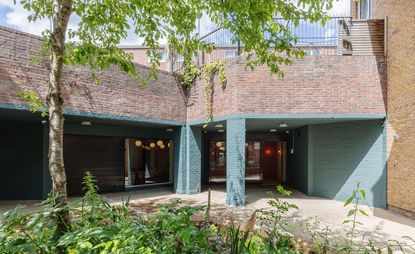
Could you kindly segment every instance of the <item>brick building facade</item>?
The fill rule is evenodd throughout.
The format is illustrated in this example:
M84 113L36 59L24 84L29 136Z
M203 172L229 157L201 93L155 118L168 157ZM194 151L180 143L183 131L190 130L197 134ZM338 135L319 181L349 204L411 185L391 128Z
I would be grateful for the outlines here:
M386 34L385 41L387 57L387 81L388 87L387 91L388 139L388 204L390 208L415 217L415 159L413 153L415 146L415 134L412 129L415 121L415 46L415 2L410 0L371 0L371 17L376 18L386 18ZM352 9L358 9L356 3L352 0Z
M205 80L200 76L189 91L183 91L173 74L161 70L158 80L153 80L145 87L115 69L110 69L98 74L102 84L96 86L89 78L90 70L83 68L67 68L64 74L65 92L65 134L67 150L67 175L78 177L82 170L69 162L79 160L83 162L82 167L96 167L96 173L107 170L120 190L134 189L157 184L171 184L176 193L196 193L212 181L212 176L224 178L228 194L227 203L231 205L243 205L245 201L245 184L252 175L260 173L257 180L263 183L284 183L309 195L345 200L359 181L366 190L369 203L377 207L392 207L407 211L415 211L413 201L413 173L410 153L412 148L410 128L412 119L411 106L414 78L410 63L413 59L413 29L401 22L415 23L410 14L411 2L400 1L408 18L396 21L402 14L387 14L380 11L386 4L378 4L372 9L378 19L387 16L387 57L378 49L359 51L365 46L358 45L355 52L335 55L307 56L289 66L283 66L284 79L271 74L266 67L259 67L252 71L247 70L243 55L225 61L226 83L223 87L216 77L213 83L212 100L207 99ZM30 59L40 47L40 38L0 26L0 118L3 142L0 148L2 154L0 166L6 170L1 170L0 198L42 198L50 189L47 167L47 128L40 116L28 113L28 105L15 94L22 90L34 90L43 98L47 88L48 65L46 61L35 64L30 64ZM361 27L383 32L383 21L356 22ZM207 102L212 105L212 121L205 126ZM100 158L113 168L92 164L89 158ZM112 184L108 177L100 176L98 183L108 186ZM144 76L148 70L143 59L144 65L137 64L137 68ZM23 184L33 189L30 195L18 188ZM86 159L77 150L81 147L91 156ZM279 156L275 165L266 157ZM93 154L94 147L101 147L102 154ZM27 162L19 161L20 156L31 157ZM277 166L277 177L269 169ZM114 148L111 153L102 143Z

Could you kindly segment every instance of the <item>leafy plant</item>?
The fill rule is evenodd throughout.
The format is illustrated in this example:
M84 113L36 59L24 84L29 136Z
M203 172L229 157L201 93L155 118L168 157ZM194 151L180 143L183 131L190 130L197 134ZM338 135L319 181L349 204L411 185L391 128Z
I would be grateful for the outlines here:
M223 89L225 88L226 82L226 75L223 61L222 60L218 60L213 62L212 62L205 65L204 68L205 91L205 123L204 127L207 127L207 123L211 122L213 119L212 111L213 83L214 76L218 73L219 73L219 79Z
M229 233L230 245L229 250L230 248L230 254L235 254L252 253L251 247L252 239L249 235L249 231L241 231L240 226L236 227L234 223L232 223L229 229Z
M36 93L32 91L19 91L21 92L17 92L17 95L29 103L29 111L33 113L38 112L40 112L42 117L46 117L48 115L47 111L48 111L46 106L41 101Z
M64 253L187 253L214 253L215 246L210 244L209 237L214 233L214 229L200 229L189 219L193 214L201 209L187 206L179 206L182 202L177 200L161 206L158 213L153 216L139 216L133 213L129 206L128 201L116 206L111 205L99 195L95 180L91 174L87 173L83 181L85 195L80 199L65 206L71 218L71 225L63 235L56 238L54 233L57 226L57 221L54 217L57 213L52 195L44 202L41 211L33 213L24 213L19 207L5 214L0 227L0 253L55 253L60 251Z
M194 82L196 78L200 75L201 71L199 67L198 67L194 64L190 62L186 63L185 62L184 66L183 70L182 70L177 73L179 75L179 79L182 86L182 87L187 88L191 86Z
M291 195L291 191L286 190L283 186L279 185L276 188L276 193L269 191L266 193L273 198L267 202L271 208L260 209L256 211L256 215L259 221L261 226L265 228L266 234L265 247L268 253L294 253L293 247L293 237L291 233L287 230L287 222L283 218L289 211L295 209L299 209L296 205L291 203L287 201L282 200L278 195L282 195L284 197L288 197Z
M360 212L361 215L368 216L368 215L360 206L360 202L367 204L366 197L366 191L360 188L360 182L356 183L356 189L354 190L353 191L351 196L345 201L344 206L345 207L352 206L347 215L348 219L344 220L342 224L347 224L351 223L352 227L349 233L348 234L350 238L349 241L349 247L352 251L353 250L354 244L354 239L355 235L356 225L362 225L362 223L357 220L357 216Z
M329 253L329 252L332 247L331 240L330 242L329 236L331 235L332 231L327 225L322 228L321 229L321 224L319 220L316 218L311 222L306 222L303 228L305 232L307 232L311 239L313 245L317 253L321 254L325 254Z

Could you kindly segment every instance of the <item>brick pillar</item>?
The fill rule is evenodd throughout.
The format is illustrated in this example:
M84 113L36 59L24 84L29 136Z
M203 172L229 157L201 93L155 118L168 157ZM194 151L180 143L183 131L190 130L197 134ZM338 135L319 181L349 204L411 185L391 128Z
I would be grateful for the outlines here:
M201 127L194 127L186 125L181 127L176 133L175 138L175 159L176 159L175 166L176 167L174 184L176 193L181 194L192 194L199 193L201 189Z
M174 165L174 192L180 194L186 194L186 127L182 126L175 129L174 138L174 157L173 161Z
M199 193L201 190L201 151L202 147L201 143L202 137L201 131L201 127L197 126L191 127L193 126L187 126L187 132L186 136L187 140L186 159L187 186L186 193L191 194Z
M245 134L246 130L245 123L245 119L233 119L227 120L226 127L226 159L227 185L227 196L226 203L227 205L244 206L245 204Z

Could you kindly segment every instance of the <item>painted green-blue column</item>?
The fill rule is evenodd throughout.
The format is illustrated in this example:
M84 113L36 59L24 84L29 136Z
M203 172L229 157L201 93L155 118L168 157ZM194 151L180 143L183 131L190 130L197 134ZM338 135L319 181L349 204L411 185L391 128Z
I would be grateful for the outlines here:
M226 165L227 179L226 184L227 192L226 205L245 206L245 131L246 133L245 119L231 119L226 121Z
M201 189L201 149L202 147L201 142L202 138L201 131L201 127L197 126L191 126L188 125L180 127L176 132L175 137L176 142L175 149L176 160L175 164L176 168L175 177L175 192L179 194L192 194L199 193Z
M188 194L193 194L201 192L201 169L202 165L201 161L202 155L201 156L202 142L202 136L201 131L202 127L198 126L187 126L186 131L187 131L186 136L187 140L186 159L186 166L187 170L186 171L187 175L186 177L187 181L186 192Z
M180 126L175 129L174 136L174 189L175 193L180 194L186 194L186 126Z

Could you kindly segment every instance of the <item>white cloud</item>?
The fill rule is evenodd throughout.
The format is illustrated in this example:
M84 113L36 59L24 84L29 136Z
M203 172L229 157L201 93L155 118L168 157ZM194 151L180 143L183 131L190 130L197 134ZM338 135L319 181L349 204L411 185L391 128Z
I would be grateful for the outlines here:
M216 28L215 24L213 23L207 15L203 15L200 20L200 35L202 36L207 33L208 33Z
M35 22L29 22L27 18L31 13L24 9L22 5L17 2L15 6L12 0L1 0L0 7L6 7L10 9L10 11L6 13L5 17L1 17L5 20L5 23L11 27L21 31L37 35L41 35L43 31L51 28L51 24L49 20L45 19L39 20ZM68 28L72 28L72 29L76 28L80 18L73 15L69 21Z
M12 28L25 32L37 35L41 35L43 31L51 28L51 22L47 19L39 20L35 22L29 22L27 17L31 14L23 8L22 5L17 2L15 6L12 0L1 0L0 7L6 7L10 10L5 13L4 17L0 17L0 18L4 20L6 25ZM129 33L127 38L120 43L123 45L138 45L141 41L138 36L134 34L133 29ZM79 16L73 14L69 20L68 29L76 29L80 20Z
M330 16L350 16L351 12L350 11L350 1L352 0L335 0L333 3L333 8L328 12Z

